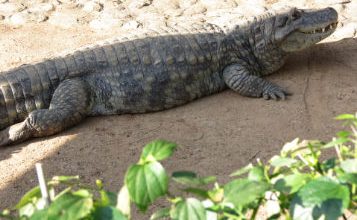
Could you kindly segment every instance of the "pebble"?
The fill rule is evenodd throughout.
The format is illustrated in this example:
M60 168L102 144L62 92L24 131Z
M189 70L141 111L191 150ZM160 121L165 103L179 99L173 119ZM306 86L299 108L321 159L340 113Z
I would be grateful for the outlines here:
M92 12L99 12L103 9L103 5L96 2L90 1L88 2L86 2L83 6L83 10L89 13Z
M96 19L92 20L89 24L90 28L91 28L96 31L104 30L108 30L114 27L114 26L118 26L118 27L123 24L122 23L121 20L114 18L113 17L108 15L109 14L104 14L104 15Z
M49 12L55 10L55 6L51 3L42 3L34 5L27 10L31 13L38 13Z
M64 11L56 11L53 13L51 15L48 20L48 21L50 24L64 28L69 28L74 26L77 25L77 19L76 15L72 12L72 14L69 9L68 11L70 12L66 13Z
M184 15L188 15L189 16L197 14L202 14L206 12L207 10L207 8L202 4L196 4L196 5L189 7L185 10L184 11Z
M38 23L43 22L47 20L48 20L48 15L47 15L43 13L30 13L29 16L29 20L33 21Z
M237 7L237 3L235 1L231 0L224 0L226 1L218 0L201 0L201 2L206 8L215 10L216 9L233 8Z
M197 3L197 0L180 0L179 3L180 8L188 8L192 6Z
M144 28L153 29L155 29L155 27L162 26L166 26L166 17L161 14L153 12L148 12L146 13L142 13L137 16L136 19L137 22L143 25ZM156 22L153 22L154 21Z
M13 26L15 27L19 27L25 24L28 20L28 15L25 13L18 12L18 13L13 14L9 19L9 23Z
M0 13L4 14L5 15L9 15L13 14L17 12L19 12L25 9L25 7L24 6L20 4L14 3L9 2L9 3L0 4Z
M132 21L129 21L123 24L122 27L124 29L133 30L138 28L142 25L140 23L134 20L130 20Z
M356 36L357 30L357 23L353 22L345 24L343 27L337 29L333 35L331 36L334 38L340 39L347 38L352 38Z
M131 1L131 2L128 6L129 9L140 9L146 6L148 6L152 4L153 0L133 0L135 1Z

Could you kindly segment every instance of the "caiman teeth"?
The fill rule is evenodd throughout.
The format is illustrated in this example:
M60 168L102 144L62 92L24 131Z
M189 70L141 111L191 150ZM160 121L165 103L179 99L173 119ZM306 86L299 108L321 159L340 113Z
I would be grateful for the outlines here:
M314 31L302 32L308 34L323 33L332 29L336 28L337 26L337 22L336 22L334 23L333 23L323 28L312 30Z

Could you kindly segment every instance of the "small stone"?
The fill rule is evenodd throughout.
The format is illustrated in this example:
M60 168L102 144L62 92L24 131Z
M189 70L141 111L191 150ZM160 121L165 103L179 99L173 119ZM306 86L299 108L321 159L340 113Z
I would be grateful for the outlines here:
M9 2L9 3L0 4L0 13L7 15L10 15L14 13L19 12L23 10L24 10L24 6L20 4L12 3Z
M52 14L49 19L48 21L50 24L64 28L69 28L74 26L77 25L77 18L75 14L71 11L67 12L67 13L63 10L61 11L57 11L53 13Z
M132 21L129 21L124 24L123 24L122 28L127 29L131 29L131 30L139 28L141 25L140 23L134 20L130 20Z
M189 15L189 16L198 14L202 14L206 12L207 10L207 8L201 4L197 4L193 6L186 9L184 12L185 15Z
M97 19L93 20L89 23L90 28L94 29L95 30L108 30L115 26L118 26L122 24L120 20L112 17L106 16L104 16Z
M340 39L345 38L351 38L355 36L356 36L357 30L357 23L351 22L346 24L342 27L337 29L333 35L331 36L334 38Z
M12 15L9 19L9 23L14 26L17 27L24 25L27 21L28 19L26 14L24 13L16 13Z
M83 6L83 10L87 12L99 12L103 9L103 5L100 4L95 2L90 1L90 2L85 3Z
M180 0L179 3L180 8L188 8L192 6L197 3L197 0Z
M54 10L55 8L55 6L51 3L39 3L41 4L36 4L29 8L28 10L30 13L34 13L49 12Z
M238 5L237 4L235 1L231 0L222 1L220 0L201 0L201 2L206 8L211 9L217 9L230 8L234 8Z
M0 16L0 20L4 20L5 18L5 16L1 15Z
M46 14L42 13L33 13L29 14L29 16L30 20L38 23L43 22L47 20L48 20L48 16Z
M129 6L127 7L132 8L140 9L146 6L148 6L152 4L153 0L133 0L129 5Z
M141 13L137 16L136 21L143 25L143 27L150 29L151 28L155 29L155 27L161 26L165 26L166 22L166 21L165 17L161 14L157 13L152 13L149 12L145 13ZM154 21L156 22L153 22Z

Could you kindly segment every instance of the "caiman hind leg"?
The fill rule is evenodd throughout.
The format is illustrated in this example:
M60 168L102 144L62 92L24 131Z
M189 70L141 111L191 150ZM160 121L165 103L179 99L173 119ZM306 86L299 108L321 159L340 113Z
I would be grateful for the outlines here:
M277 85L255 75L251 75L247 69L242 65L238 64L234 64L225 68L223 72L223 78L225 82L228 87L242 95L246 96L255 97L262 97L265 99L273 99L275 100L281 99L285 100L286 96L291 95L291 94L283 89Z
M50 104L49 109L41 109L31 112L23 122L13 125L5 129L0 132L0 146L3 146L24 141L32 137L42 137L52 135L77 124L86 117L89 110L89 105L90 101L88 88L85 82L78 78L63 80L54 93Z

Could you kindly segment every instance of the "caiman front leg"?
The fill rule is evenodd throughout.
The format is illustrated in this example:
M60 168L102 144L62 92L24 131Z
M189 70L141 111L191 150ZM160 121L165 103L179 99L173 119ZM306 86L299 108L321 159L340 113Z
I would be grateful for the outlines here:
M267 100L270 99L278 100L279 98L284 100L287 96L291 94L280 87L264 79L254 75L251 75L244 65L238 64L232 64L224 69L223 74L223 78L227 86L233 90L244 96L255 97L262 97Z
M32 137L42 137L52 135L77 124L86 117L89 109L89 93L85 82L80 79L69 79L60 83L59 87L55 90L50 104L49 109L41 109L31 112L23 122L13 125L5 129L0 132L0 146L2 146L22 142Z

